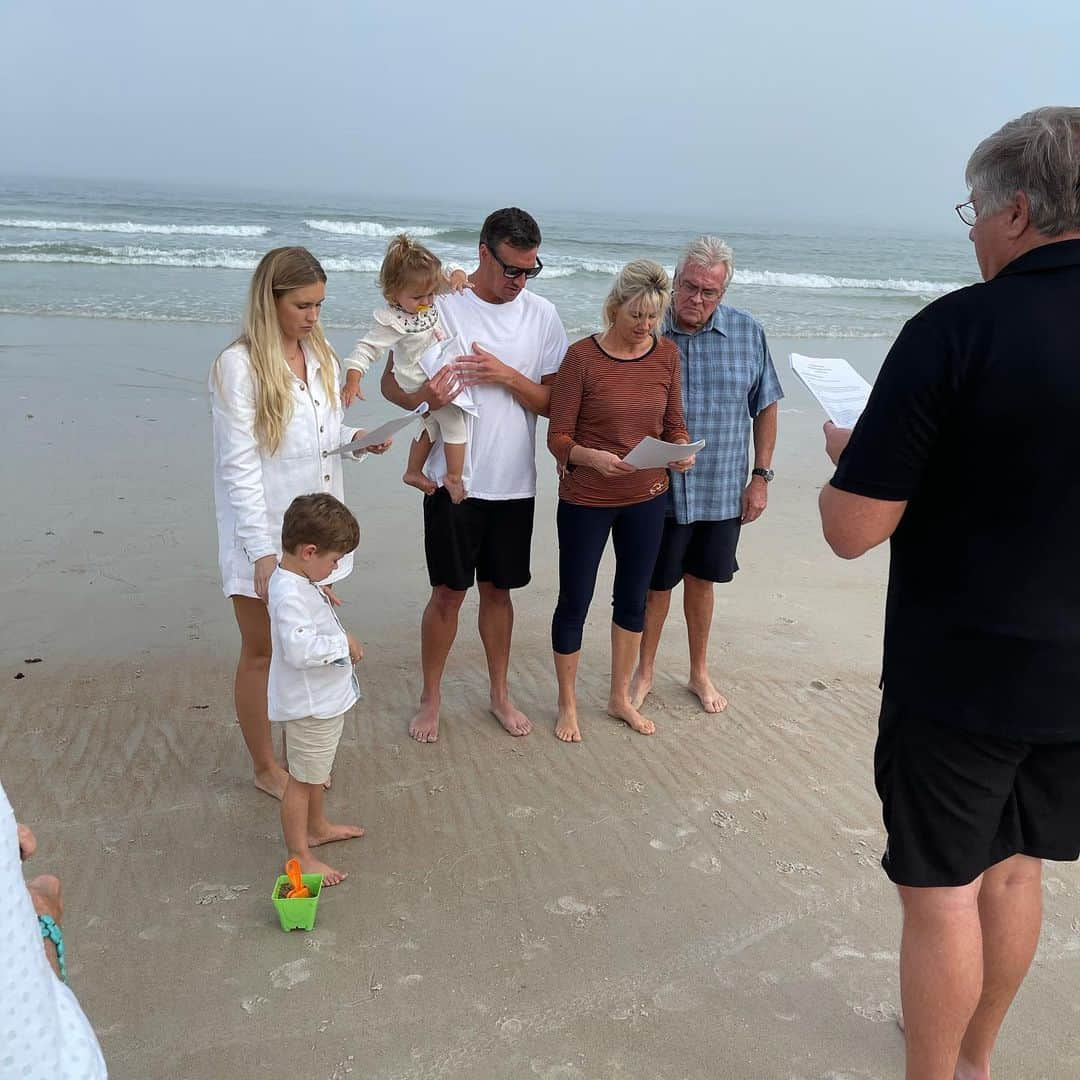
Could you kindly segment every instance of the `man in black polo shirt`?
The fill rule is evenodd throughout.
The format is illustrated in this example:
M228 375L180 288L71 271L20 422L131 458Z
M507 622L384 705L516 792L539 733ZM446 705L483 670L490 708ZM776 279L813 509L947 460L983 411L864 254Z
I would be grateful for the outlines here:
M971 201L957 208L970 231L984 283L942 297L907 323L887 357L865 411L852 433L826 424L827 451L838 468L819 499L825 537L838 556L852 559L891 537L891 565L885 623L883 697L874 773L889 837L882 867L899 888L904 914L900 969L909 1076L922 1080L988 1078L993 1041L1033 958L1041 924L1041 859L1075 860L1080 850L1080 489L1072 475L1080 458L1080 108L1045 108L1023 115L980 143L966 167Z

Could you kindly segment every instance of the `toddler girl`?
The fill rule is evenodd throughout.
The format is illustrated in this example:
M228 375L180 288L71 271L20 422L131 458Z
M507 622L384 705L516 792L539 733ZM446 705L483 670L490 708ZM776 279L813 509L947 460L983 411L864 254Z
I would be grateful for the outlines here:
M445 337L434 301L436 295L449 290L460 291L469 284L464 270L454 267L448 278L437 256L402 233L391 239L380 269L379 285L389 306L374 312L374 325L360 340L344 364L347 374L341 397L345 407L362 394L359 381L383 351L392 348L394 355L393 376L400 387L409 393L417 389L429 378L420 363L420 357ZM422 471L437 434L442 436L446 461L446 474L443 483L454 503L459 503L466 497L463 480L466 440L464 412L452 403L423 416L424 431L411 445L404 482L430 494L435 488Z

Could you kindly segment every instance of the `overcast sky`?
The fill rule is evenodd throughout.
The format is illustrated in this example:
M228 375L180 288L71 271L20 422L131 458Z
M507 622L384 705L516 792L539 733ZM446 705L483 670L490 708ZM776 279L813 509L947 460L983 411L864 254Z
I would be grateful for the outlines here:
M176 3L52 0L0 3L0 170L8 174L187 182L216 188L343 192L367 204L388 197L484 205L511 201L541 208L700 211L722 206L731 220L931 224L963 196L963 165L974 144L1005 120L1039 104L1080 104L1080 2L1041 0L1036 4L910 0L906 3L684 0L535 0L531 3L332 0L180 0Z

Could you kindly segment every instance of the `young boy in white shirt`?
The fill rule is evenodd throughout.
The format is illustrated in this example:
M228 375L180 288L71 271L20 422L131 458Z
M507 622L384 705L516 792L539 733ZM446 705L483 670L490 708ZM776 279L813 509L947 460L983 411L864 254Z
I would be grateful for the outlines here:
M282 557L269 582L268 597L272 647L268 689L269 721L287 723L289 777L281 808L281 819L288 856L297 859L304 873L322 874L324 886L334 886L348 876L317 859L310 850L317 846L364 835L361 827L330 823L324 812L324 785L329 778L344 725L344 715L359 698L359 687L351 666L363 657L362 647L340 624L331 601L318 585L336 570L339 559L359 546L359 527L354 515L336 498L325 492L297 497L285 512L282 531Z

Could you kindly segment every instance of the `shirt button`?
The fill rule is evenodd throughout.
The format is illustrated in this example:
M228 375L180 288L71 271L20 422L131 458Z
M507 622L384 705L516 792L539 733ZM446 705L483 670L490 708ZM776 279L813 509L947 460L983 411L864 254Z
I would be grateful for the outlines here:
M331 478L329 474L325 474L324 477L324 481L325 481L329 482Z
M315 406L319 406L320 404L321 403L317 400L314 401Z
M321 426L319 428L320 433L322 433L324 432L324 428L325 427Z
M322 450L322 456L324 459L328 456L328 452L324 450L323 452Z
M302 381L300 384L300 390L303 391L306 389L305 385Z

